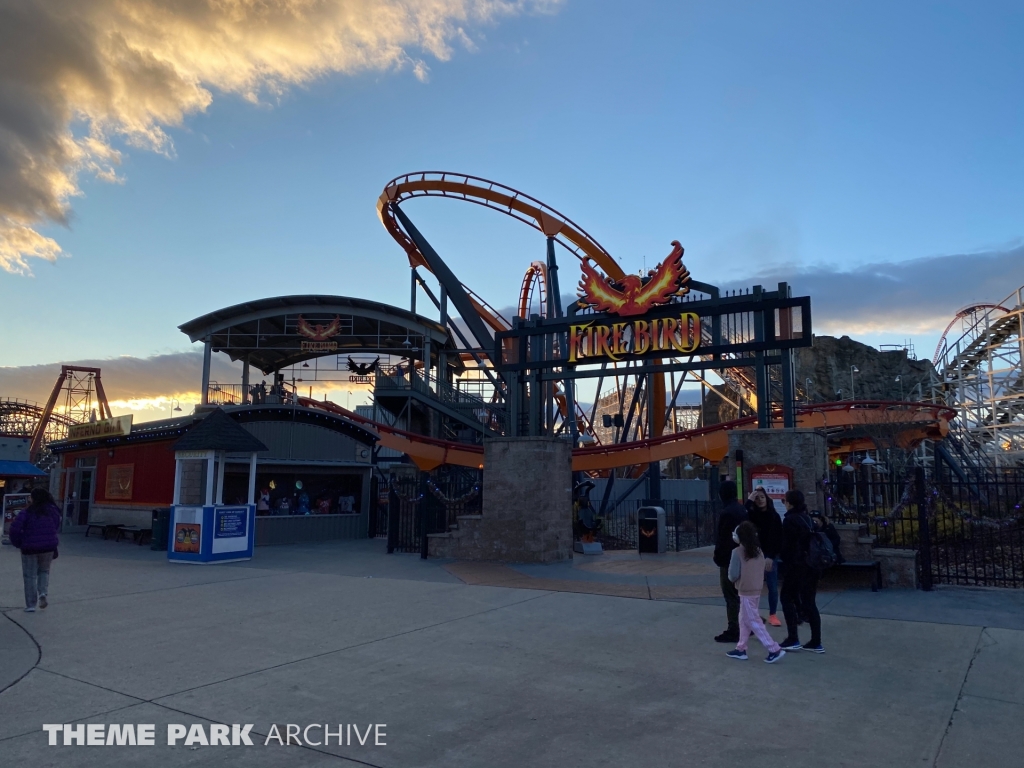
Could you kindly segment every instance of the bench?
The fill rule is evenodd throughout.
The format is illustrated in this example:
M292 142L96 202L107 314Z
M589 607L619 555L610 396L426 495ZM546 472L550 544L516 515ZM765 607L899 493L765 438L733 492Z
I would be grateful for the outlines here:
M117 536L115 541L120 541L126 534L130 534L136 544L141 545L146 539L151 537L153 529L136 526L126 526L122 525L117 527Z
M87 523L85 534L86 539L92 529L99 529L104 540L108 539L109 536L122 526L116 524L112 524L100 521L96 521Z
M871 588L872 592L876 592L880 589L882 585L881 562L877 560L870 560L856 561L846 560L839 565L840 569L863 570L872 570L872 579Z

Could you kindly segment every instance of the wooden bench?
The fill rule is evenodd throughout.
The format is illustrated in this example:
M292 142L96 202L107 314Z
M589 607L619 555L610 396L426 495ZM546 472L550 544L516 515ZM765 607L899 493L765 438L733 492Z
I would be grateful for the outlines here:
M122 526L116 524L112 524L100 521L96 521L87 523L85 534L85 537L88 537L91 530L94 529L99 529L104 540L108 539L109 536Z
M120 541L126 534L130 534L133 538L134 542L139 545L143 544L146 539L151 537L153 529L136 526L126 526L122 525L117 527L117 534L116 541Z
M839 565L840 569L863 570L872 570L872 579L871 588L872 592L876 592L882 587L881 562L877 560L870 560L856 561L846 560Z

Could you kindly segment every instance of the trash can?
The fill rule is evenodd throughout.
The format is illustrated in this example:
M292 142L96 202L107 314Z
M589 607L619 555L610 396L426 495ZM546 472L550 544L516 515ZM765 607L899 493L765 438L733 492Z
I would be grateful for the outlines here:
M170 513L170 508L159 508L152 511L152 515L151 550L158 551L166 551L168 547L168 536Z
M664 509L660 507L646 506L638 509L638 549L641 554L646 553L653 554L666 552L666 514Z

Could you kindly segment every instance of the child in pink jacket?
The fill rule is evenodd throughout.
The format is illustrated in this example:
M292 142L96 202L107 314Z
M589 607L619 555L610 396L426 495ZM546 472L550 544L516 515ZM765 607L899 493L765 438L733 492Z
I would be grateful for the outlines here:
M735 649L726 653L730 658L747 660L747 643L752 631L769 652L764 662L773 664L786 654L767 631L760 616L759 601L764 582L765 558L759 546L757 530L753 523L746 521L737 526L732 538L740 545L733 548L728 573L729 579L736 585L740 600L739 623L739 640Z

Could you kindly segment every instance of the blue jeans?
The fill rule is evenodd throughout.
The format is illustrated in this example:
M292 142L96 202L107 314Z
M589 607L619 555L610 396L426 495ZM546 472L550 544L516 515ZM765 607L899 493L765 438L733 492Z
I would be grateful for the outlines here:
M765 573L765 579L768 589L769 614L774 616L777 612L779 596L778 585L778 574L780 561L777 559L772 559L773 565L772 570Z
M36 607L39 596L47 596L51 563L53 559L53 551L40 554L22 554L22 564L26 607Z

